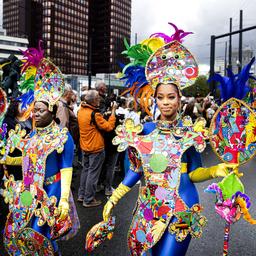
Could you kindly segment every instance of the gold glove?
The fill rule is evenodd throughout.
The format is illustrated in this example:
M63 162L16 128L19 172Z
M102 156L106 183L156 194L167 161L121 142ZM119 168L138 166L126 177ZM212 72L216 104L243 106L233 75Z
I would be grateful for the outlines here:
M107 222L111 214L112 210L114 207L118 202L126 193L130 191L131 188L121 183L120 183L118 187L113 191L112 195L107 202L104 207L103 212L103 220Z
M196 183L197 182L202 182L211 179L219 177L224 177L228 175L228 168L230 168L234 170L234 171L238 168L238 164L228 164L223 163L207 168L200 167L189 173L190 180Z
M21 155L20 157L13 157L7 156L5 160L0 160L0 164L11 165L15 166L19 166L22 165L22 159Z
M72 179L72 173L73 169L71 168L60 169L61 175L61 196L59 204L58 209L60 215L60 219L62 220L66 218L68 214L69 210L69 205L68 201L70 192L70 188Z

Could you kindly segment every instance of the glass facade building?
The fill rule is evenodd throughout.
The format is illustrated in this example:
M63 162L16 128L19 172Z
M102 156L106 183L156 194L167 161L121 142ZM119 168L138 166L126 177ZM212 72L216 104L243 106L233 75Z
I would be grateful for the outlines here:
M14 0L11 1L5 0L3 2L3 26L6 30L8 36L24 37L28 37L30 47L38 47L38 40L43 40L44 43L45 55L51 58L56 65L60 67L62 72L66 74L72 74L87 75L87 67L86 67L88 52L88 1L80 0L75 0L71 1L67 0Z
M91 39L92 44L91 48L92 52L92 74L101 73L111 73L116 72L120 70L118 63L121 62L125 62L125 58L120 53L125 49L123 39L127 37L127 41L130 42L131 26L131 0L89 0L89 34Z
M30 47L38 47L38 41L43 39L45 56L50 57L56 65L60 67L61 71L65 74L87 75L90 68L92 74L101 73L111 73L119 70L118 62L123 62L124 60L120 53L124 49L123 38L126 37L130 42L131 18L131 0L31 0L3 0L3 27L6 31L8 36L21 37L28 37Z

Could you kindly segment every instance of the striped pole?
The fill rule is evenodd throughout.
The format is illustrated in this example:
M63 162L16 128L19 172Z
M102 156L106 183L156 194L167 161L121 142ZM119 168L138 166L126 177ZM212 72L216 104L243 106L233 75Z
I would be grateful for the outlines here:
M224 230L224 239L223 252L223 256L227 256L228 254L229 243L230 229L230 223L226 222Z

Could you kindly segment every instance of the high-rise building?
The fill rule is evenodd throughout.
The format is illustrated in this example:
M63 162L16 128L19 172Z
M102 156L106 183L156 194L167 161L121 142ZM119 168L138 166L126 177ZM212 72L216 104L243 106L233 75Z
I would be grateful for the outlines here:
M63 73L68 74L86 75L90 69L93 74L100 73L111 73L119 70L118 62L125 61L121 53L124 49L123 39L126 38L130 43L131 19L131 0L26 0L3 0L3 26L6 30L8 36L21 37L27 37L29 41L29 47L38 47L38 41L42 39L44 43L45 55L51 58L55 64L59 66ZM91 60L89 66L89 55ZM89 48L89 40L91 43Z
M120 70L118 63L121 62L125 62L125 60L121 53L124 49L124 43L123 41L125 37L129 43L130 42L131 26L131 0L89 0L89 36L91 43L91 63L92 67L91 69L93 74L100 73L111 73L116 72Z
M0 35L5 35L6 32L5 31L3 28L3 0L0 0Z
M18 37L22 38L23 37L25 38L30 36L30 32L31 12L31 1L29 0L28 1L24 0L14 0L10 1L4 0L3 3L3 26L6 30L8 36Z
M38 47L38 40L43 40L44 43L45 55L53 60L54 63L60 67L63 73L68 74L73 74L84 75L88 72L86 67L88 52L88 1L84 0L75 0L71 1L65 0L11 0L13 1L3 0L3 7L4 12L3 19L3 25L7 32L7 36L28 37L30 46L33 47Z
M11 57L10 55L14 55L20 59L22 58L22 55L20 51L21 50L25 51L27 49L28 45L28 41L26 38L22 38L6 36L6 32L3 28L3 0L0 0L0 61L2 61L4 59ZM1 69L0 71L1 73Z

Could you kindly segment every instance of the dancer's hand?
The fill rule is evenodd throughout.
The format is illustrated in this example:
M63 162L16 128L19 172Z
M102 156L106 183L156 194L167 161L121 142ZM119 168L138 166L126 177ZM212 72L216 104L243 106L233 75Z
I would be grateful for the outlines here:
M193 171L189 173L189 178L190 176L191 181L196 182L201 182L215 178L222 177L226 177L229 173L229 169L232 169L238 176L239 177L243 175L239 173L238 172L238 164L228 164L222 163L220 164L206 168L200 167Z
M111 201L107 201L107 202L104 207L103 212L103 219L106 223L107 222L109 218L114 207L113 203Z
M59 203L58 209L60 216L59 218L62 220L66 218L69 212L69 204L67 200L65 199L61 199Z
M130 191L131 188L121 183L120 183L118 187L113 191L112 195L107 202L104 207L103 212L103 220L107 222L111 214L112 210L114 207L118 202L126 193Z
M229 173L229 169L232 169L232 171L237 171L238 167L238 164L230 164L223 163L219 164L215 166L210 167L209 169L211 170L211 174L213 178L222 177L226 177Z
M66 218L68 214L69 210L69 199L70 189L72 178L72 173L73 169L71 168L64 168L60 170L61 174L61 195L58 209L59 211L61 221L62 220Z

